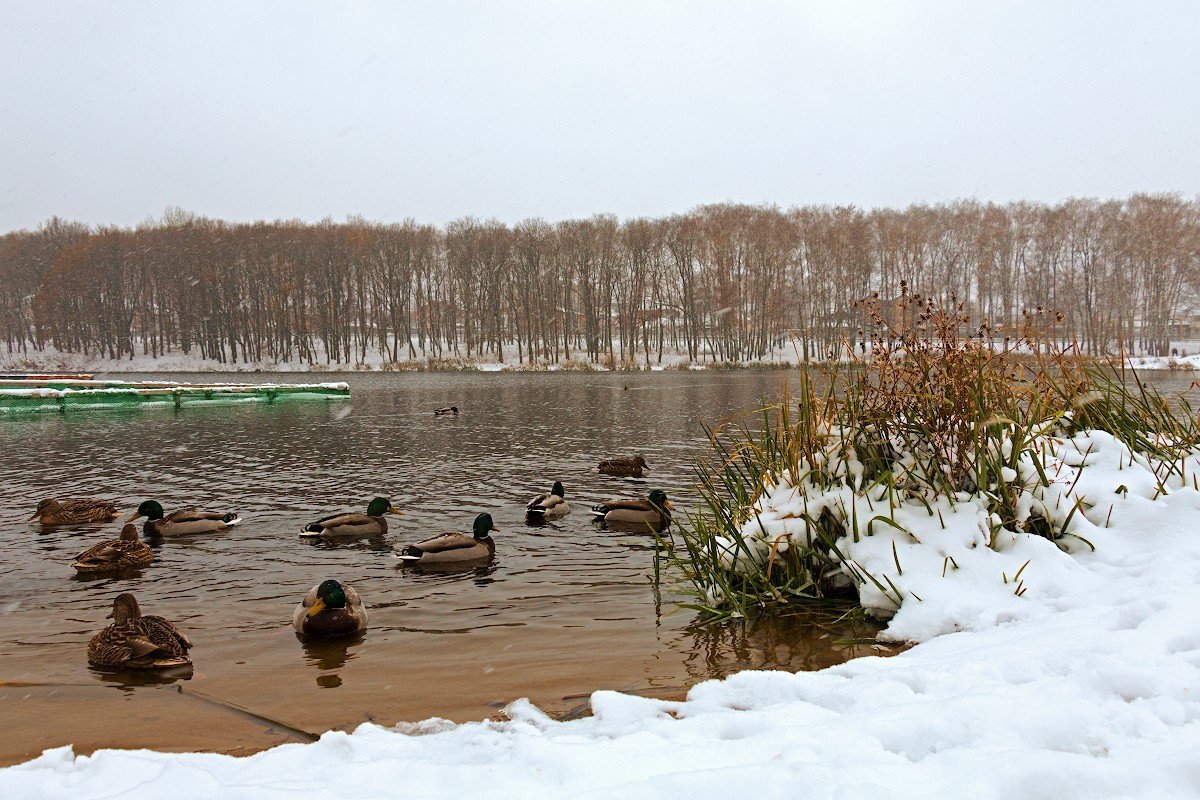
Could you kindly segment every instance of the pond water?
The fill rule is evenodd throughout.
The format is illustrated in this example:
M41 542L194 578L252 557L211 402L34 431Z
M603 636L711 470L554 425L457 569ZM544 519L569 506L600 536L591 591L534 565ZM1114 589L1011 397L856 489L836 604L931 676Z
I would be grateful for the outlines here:
M601 529L586 512L591 502L663 488L683 514L694 505L692 465L707 449L701 426L776 396L784 372L271 375L277 381L348 380L352 400L33 415L0 421L0 445L6 457L0 489L0 603L0 719L0 763L13 763L73 741L79 753L106 746L245 752L370 720L387 725L437 716L459 721L494 717L507 702L526 696L554 715L576 714L596 688L678 698L696 681L749 668L816 669L876 650L841 641L848 633L789 618L764 624L695 625L695 617L652 581L653 538ZM156 562L136 578L87 580L75 578L71 558L92 542L115 535L119 525L45 529L25 521L39 498L55 496L106 496L129 513L144 499L158 499L167 510L186 506L241 512L244 523L226 533L156 542ZM188 680L154 682L97 673L86 665L86 643L105 623L115 594L134 591L144 612L166 616L192 637L194 672ZM289 625L292 607L311 586L330 576L356 587L371 610L367 635L351 643L306 645ZM439 532L466 531L479 511L490 511L500 529L493 563L450 574L401 569L392 549ZM374 495L388 495L404 512L381 539L330 544L299 539L301 525L337 510L362 510ZM563 520L537 528L523 524L523 505L559 479L573 508ZM642 480L609 478L590 471L602 457L645 453L653 474ZM435 418L430 409L454 403L463 410L458 418Z

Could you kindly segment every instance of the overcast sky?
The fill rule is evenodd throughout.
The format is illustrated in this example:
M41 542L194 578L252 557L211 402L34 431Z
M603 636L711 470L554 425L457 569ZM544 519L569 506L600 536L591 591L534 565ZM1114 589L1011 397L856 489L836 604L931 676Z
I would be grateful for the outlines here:
M870 207L957 198L1058 200L1070 196L1123 196L1135 191L1200 192L1200 2L979 2L948 0L760 3L636 2L119 3L0 1L0 231L36 225L53 214L92 223L134 224L173 206L228 220L345 217L443 222L461 216L559 219L609 211L622 217L668 214L708 202L852 203Z

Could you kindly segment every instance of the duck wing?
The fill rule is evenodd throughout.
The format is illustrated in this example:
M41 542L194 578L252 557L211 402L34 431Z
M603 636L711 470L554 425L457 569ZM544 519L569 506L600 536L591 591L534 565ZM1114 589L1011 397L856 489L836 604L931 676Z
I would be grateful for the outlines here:
M128 661L133 652L129 645L130 640L140 635L136 632L130 630L125 626L118 626L114 624L107 627L95 634L90 641L88 647L88 659L91 663L101 666L119 666Z
M173 656L184 656L192 646L190 639L178 629L175 625L164 618L153 615L146 615L139 618L145 635L161 649Z
M82 522L103 521L114 519L117 515L115 504L101 499L69 499L59 502L59 512L64 518Z
M362 513L352 512L335 514L321 519L312 524L322 528L336 528L346 526L368 525L375 523L374 518Z
M435 553L444 552L475 547L479 542L473 537L458 533L447 533L406 547L406 552L410 549L415 549L423 553Z
M641 512L659 512L648 500L644 499L628 500L630 499L616 499L602 502L593 506L591 511L595 514L602 516L610 512L619 510Z
M120 558L123 553L120 540L106 540L95 545L78 554L75 558L75 562L88 564L112 562Z
M222 512L215 512L201 511L193 509L183 509L172 512L164 518L166 521L172 523L178 523L202 521L220 521L228 523L235 515Z

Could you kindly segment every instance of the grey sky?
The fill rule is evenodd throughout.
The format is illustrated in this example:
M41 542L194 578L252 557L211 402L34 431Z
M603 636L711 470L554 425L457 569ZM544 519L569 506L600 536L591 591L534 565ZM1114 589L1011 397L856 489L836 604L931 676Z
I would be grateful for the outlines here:
M1058 200L1073 195L1122 196L1134 191L1200 191L1200 2L821 2L807 3L587 2L371 3L52 3L0 3L0 230L32 226L54 214L93 223L133 224L172 205L226 219L346 217L443 222L466 214L515 221L528 216L661 215L716 201L897 205L954 198Z

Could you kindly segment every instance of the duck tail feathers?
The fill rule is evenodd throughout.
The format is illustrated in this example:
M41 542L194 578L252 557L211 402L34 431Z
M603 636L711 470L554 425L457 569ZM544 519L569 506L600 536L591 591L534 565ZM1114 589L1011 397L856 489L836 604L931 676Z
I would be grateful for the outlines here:
M221 520L228 526L234 526L241 523L242 519L237 512L231 512L223 515Z

